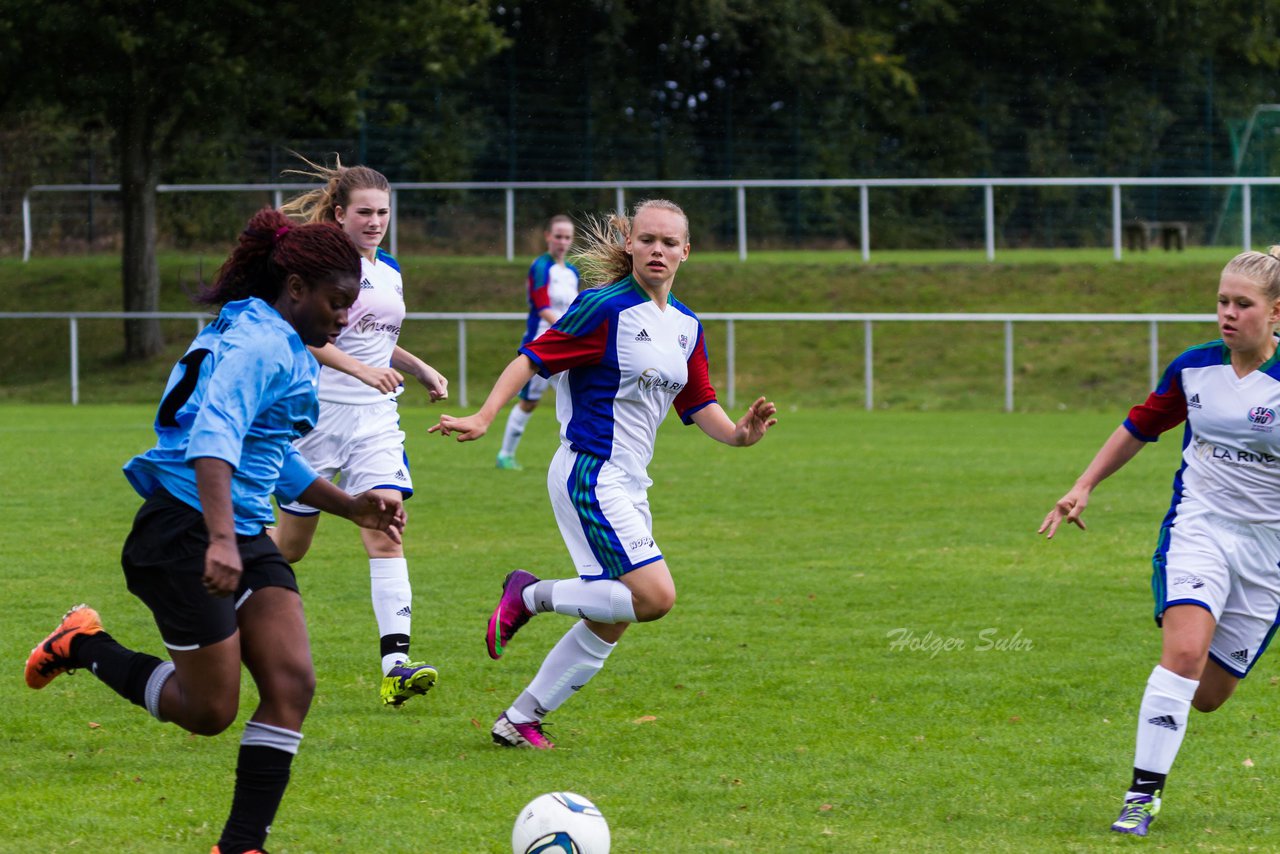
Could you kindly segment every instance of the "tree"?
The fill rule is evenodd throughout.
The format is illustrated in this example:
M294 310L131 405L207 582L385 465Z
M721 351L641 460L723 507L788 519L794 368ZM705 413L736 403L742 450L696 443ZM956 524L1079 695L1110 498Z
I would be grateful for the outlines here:
M284 0L267 4L239 0L217 3L194 0L3 0L6 13L0 16L1 107L33 100L59 106L66 116L87 125L102 123L114 130L123 212L123 302L125 311L154 311L160 303L156 257L156 188L167 160L179 146L195 138L245 133L284 135L301 125L350 126L357 112L359 91L380 61L394 53L413 58L423 78L448 78L499 50L504 42L481 0L383 0L364 14L354 4L320 0ZM125 323L125 356L134 360L156 354L162 345L158 321L131 320Z

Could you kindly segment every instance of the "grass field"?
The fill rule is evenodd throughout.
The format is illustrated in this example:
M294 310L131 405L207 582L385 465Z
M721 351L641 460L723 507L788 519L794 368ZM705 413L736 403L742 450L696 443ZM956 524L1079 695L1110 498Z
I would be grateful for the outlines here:
M894 412L800 408L753 450L724 449L669 419L652 468L655 533L676 575L681 600L667 619L631 629L603 673L552 717L558 749L547 754L499 750L486 731L569 623L553 614L533 620L500 663L487 660L481 636L503 574L517 564L544 575L564 575L566 560L546 502L542 465L554 446L553 419L540 411L522 447L525 473L493 470L494 436L467 447L425 436L426 406L405 411L417 487L406 545L415 586L415 651L441 667L435 692L395 712L377 705L376 643L365 563L349 523L328 519L300 571L320 684L290 788L269 843L272 852L504 852L516 810L538 792L569 788L594 798L610 820L617 852L1103 851L1135 842L1106 832L1128 778L1137 703L1159 650L1147 589L1149 555L1176 461L1177 440L1151 447L1094 496L1088 533L1070 530L1050 544L1036 538L1034 528L1121 415ZM7 816L0 852L207 852L225 815L240 725L215 738L196 738L153 720L83 672L32 693L18 675L27 652L71 603L89 601L123 642L158 652L159 640L144 608L123 589L117 553L137 502L117 470L126 457L148 446L152 405L71 407L6 404L0 411L6 491L0 499L0 585L8 608L0 639L9 677L0 681L0 815ZM1222 711L1194 719L1147 848L1183 851L1278 850L1280 829L1267 803L1277 764L1278 669L1268 656ZM242 718L254 703L246 683Z

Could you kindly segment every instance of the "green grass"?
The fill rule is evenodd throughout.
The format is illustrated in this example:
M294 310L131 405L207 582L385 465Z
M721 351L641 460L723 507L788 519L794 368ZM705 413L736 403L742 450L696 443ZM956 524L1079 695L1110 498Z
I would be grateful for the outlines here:
M418 494L411 502L407 547L415 592L415 650L442 670L437 690L396 712L378 706L376 640L364 557L348 522L325 520L312 553L299 566L320 684L293 779L270 842L272 852L504 852L516 810L538 792L569 788L595 799L611 822L616 852L1105 851L1133 842L1106 832L1128 778L1137 702L1160 645L1149 615L1149 556L1176 462L1176 440L1151 447L1094 495L1086 534L1072 529L1050 544L1033 535L1038 522L1116 423L1119 413L983 414L799 408L756 449L727 449L668 419L651 470L655 533L675 574L681 600L665 620L631 628L601 675L552 717L558 750L544 754L500 750L489 743L487 726L526 683L568 620L550 615L533 620L499 663L484 655L482 628L504 572L517 564L547 576L565 576L567 561L546 501L543 469L555 443L553 418L540 410L522 446L523 473L494 471L495 437L462 447L424 434L433 410L410 404L404 413ZM89 600L121 641L156 653L161 648L147 611L124 590L117 555L137 502L117 469L149 443L153 406L7 405L0 407L0 439L8 488L0 500L3 619L0 648L11 675L0 683L0 812L7 816L4 851L208 851L225 815L240 725L216 738L196 738L153 720L85 673L59 678L39 694L22 686L18 663L71 603ZM1280 692L1274 660L1267 656L1223 710L1194 718L1148 847L1182 851L1277 850L1280 828L1265 804L1276 765ZM907 634L953 647L943 651L892 646ZM246 682L242 719L254 704Z
M1010 250L988 265L979 256L923 252L875 253L872 265L840 252L753 253L745 264L730 253L694 254L678 276L676 295L699 312L827 312L1212 313L1218 273L1235 250L1195 248L1183 253L1147 252L1119 264L1091 250ZM1026 412L1115 410L1146 394L1149 382L1147 328L1142 324L1018 324L1015 333L1015 409ZM1004 406L1002 336L1000 324L879 323L874 330L875 407L897 411L969 410L999 412ZM765 392L787 407L863 406L863 324L753 322L737 324L737 389L741 401ZM496 259L405 256L406 300L411 311L522 311L527 260L511 264ZM118 310L121 302L118 258L92 256L0 262L0 298L23 310ZM145 365L123 361L119 320L80 322L81 401L88 403L144 403L152 401L194 332L191 321L166 322L167 351ZM0 401L56 403L70 400L68 324L60 320L0 320L8 345L0 354ZM524 326L521 321L470 323L467 352L471 401L475 406L512 353ZM169 254L161 256L162 309L190 311L199 280L210 278L221 257ZM401 342L443 371L459 390L456 322L409 321ZM1187 346L1216 337L1214 325L1162 324L1159 356L1166 362ZM725 388L725 323L707 321L714 384Z

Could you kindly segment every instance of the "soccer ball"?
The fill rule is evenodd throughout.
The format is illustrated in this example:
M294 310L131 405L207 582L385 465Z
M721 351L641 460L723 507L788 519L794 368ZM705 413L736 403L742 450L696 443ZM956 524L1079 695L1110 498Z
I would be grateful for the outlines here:
M571 792L556 792L539 796L524 807L517 816L512 833L512 854L608 854L610 847L610 833L607 823L599 809L587 798Z

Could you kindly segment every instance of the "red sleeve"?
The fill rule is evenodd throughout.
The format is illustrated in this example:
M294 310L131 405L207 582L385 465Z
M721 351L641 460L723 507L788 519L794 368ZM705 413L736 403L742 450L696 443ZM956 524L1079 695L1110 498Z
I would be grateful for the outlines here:
M556 327L552 327L536 340L520 348L520 352L525 354L537 364L542 375L547 377L565 370L584 365L599 364L606 351L610 326L607 317L590 331L580 336L569 335Z
M1130 411L1124 425L1136 438L1148 442L1156 441L1159 435L1181 424L1187 418L1187 403L1180 381L1175 379L1164 389L1158 389L1150 394L1144 403L1134 406Z
M687 382L675 398L674 406L678 415L686 425L691 424L693 413L716 401L716 393L709 380L709 367L703 333L699 327L698 339L688 360L688 371Z
M550 307L549 280L550 265L541 263L541 258L531 266L528 278L528 297L535 313Z

